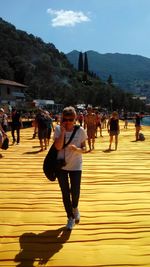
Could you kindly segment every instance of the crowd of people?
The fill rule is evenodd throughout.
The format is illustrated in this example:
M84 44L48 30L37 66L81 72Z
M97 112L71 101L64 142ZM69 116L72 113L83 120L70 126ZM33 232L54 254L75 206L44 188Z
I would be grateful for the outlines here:
M92 106L88 106L86 110L77 112L74 107L70 106L63 109L61 116L55 116L55 123L51 112L39 108L32 123L34 129L32 138L39 138L40 152L46 150L50 144L50 140L52 137L52 130L53 132L53 141L55 146L58 151L58 159L63 159L65 163L57 175L58 182L61 190L64 207L66 212L67 220L66 228L69 230L73 229L74 225L80 221L80 213L78 207L80 192L80 188L82 173L82 154L89 152L95 149L95 138L99 137L103 138L103 129L108 130L109 142L108 150L112 152L112 144L114 138L114 150L117 150L118 146L118 137L120 132L119 119L119 115L117 111L113 111L112 114L106 114L92 108ZM10 120L12 141L12 145L20 145L20 130L23 126L21 115L14 107L11 113ZM7 136L8 124L8 117L3 108L0 108L0 149L4 140ZM135 141L138 141L141 128L141 116L136 113L135 122ZM75 128L76 123L80 125L76 131L74 136L68 146L65 146L70 140ZM127 129L128 123L127 115L124 116L124 128Z
M120 132L119 125L119 116L118 112L114 111L110 115L106 112L102 112L97 109L93 108L89 105L86 110L78 111L77 112L75 121L82 127L86 129L87 135L87 140L89 151L93 151L95 144L95 140L98 136L103 137L103 129L107 129L110 137L109 141L109 145L108 149L111 151L112 150L113 136L115 141L115 150L117 150L118 144L118 137ZM34 126L33 139L38 137L40 145L40 151L46 150L50 144L51 134L54 129L54 121L56 125L61 123L61 113L54 115L46 110L38 108L36 113L32 113L32 126ZM11 130L12 140L12 144L20 145L20 129L23 128L23 125L21 113L15 108L12 109L11 114L9 114L9 121L8 119L8 115L3 108L0 108L0 148L5 137L6 139L8 129ZM138 112L135 116L135 141L140 140L141 122L142 116ZM128 127L128 114L129 113L125 112L122 117L124 121L124 128L127 129ZM27 119L28 117L28 121L30 117L28 113Z

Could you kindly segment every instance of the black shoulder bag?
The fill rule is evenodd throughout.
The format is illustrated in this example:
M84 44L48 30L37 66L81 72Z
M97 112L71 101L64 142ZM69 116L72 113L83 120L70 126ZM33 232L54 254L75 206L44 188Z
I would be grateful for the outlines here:
M46 177L51 181L55 181L59 170L65 165L64 159L60 160L57 160L57 157L58 151L53 143L48 152L44 160L43 165L43 170ZM80 127L79 125L75 125L73 132L70 138L66 144L64 144L63 148L65 148L72 140L76 132L79 128Z
M3 142L1 148L1 149L6 150L9 148L9 141L8 137L6 137Z

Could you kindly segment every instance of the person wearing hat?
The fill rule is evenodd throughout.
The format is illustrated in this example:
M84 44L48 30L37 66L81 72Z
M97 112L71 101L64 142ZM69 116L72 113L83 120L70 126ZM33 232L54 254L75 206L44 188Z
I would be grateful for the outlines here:
M6 132L8 129L8 117L3 108L0 108L0 117L1 125L4 131Z

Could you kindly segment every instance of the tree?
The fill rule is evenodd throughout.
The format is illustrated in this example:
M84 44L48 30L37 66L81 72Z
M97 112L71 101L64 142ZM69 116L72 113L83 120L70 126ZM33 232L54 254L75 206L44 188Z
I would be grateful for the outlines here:
M0 79L8 79L13 80L14 78L14 72L9 65L7 61L2 59L0 62Z
M110 74L107 80L108 84L111 85L113 84L113 80L111 75Z
M83 71L83 53L81 52L79 53L78 66L78 71Z
M84 54L84 72L87 73L88 73L88 59L86 51Z

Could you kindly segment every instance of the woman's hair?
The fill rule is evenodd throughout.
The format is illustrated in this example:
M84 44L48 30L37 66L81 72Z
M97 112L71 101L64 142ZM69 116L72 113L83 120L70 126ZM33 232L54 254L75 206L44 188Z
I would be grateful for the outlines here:
M75 118L76 116L76 112L74 108L75 107L70 106L69 107L65 107L62 113L63 118L65 116L71 116Z

